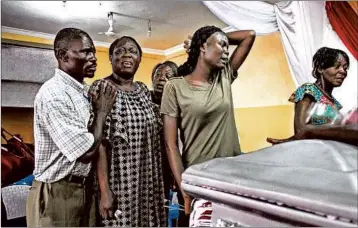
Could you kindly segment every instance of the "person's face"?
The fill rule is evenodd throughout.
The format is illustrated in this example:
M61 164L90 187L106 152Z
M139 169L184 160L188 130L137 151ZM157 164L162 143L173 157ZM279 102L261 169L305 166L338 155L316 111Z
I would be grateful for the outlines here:
M74 76L83 77L93 78L95 74L97 64L97 60L95 55L96 51L95 47L92 40L89 38L84 36L81 38L77 39L70 41L70 42L66 50L65 49L62 56L61 54L61 59L65 64L69 74Z
M215 69L219 68L219 69L223 68L228 61L229 59L229 44L228 39L226 35L220 32L216 32L209 37L206 42L201 49L203 53L204 59L209 65L211 68Z
M163 91L164 86L170 78L174 77L174 73L171 67L165 65L161 65L155 72L155 73L153 77L153 83L152 81L153 87L155 92L162 93Z
M114 49L113 53L110 57L113 72L121 77L126 78L132 78L136 72L138 68L141 61L141 58L139 50L137 46L133 41L124 39L125 40L120 41Z
M330 84L334 87L338 87L342 85L343 82L347 76L348 64L345 58L340 53L338 59L336 62L333 66L326 69L320 69L319 71L321 74L325 82Z

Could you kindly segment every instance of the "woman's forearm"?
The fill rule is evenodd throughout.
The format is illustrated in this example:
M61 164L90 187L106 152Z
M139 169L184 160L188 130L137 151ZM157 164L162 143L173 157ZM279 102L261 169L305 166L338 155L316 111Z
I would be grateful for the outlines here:
M107 155L106 150L106 148L102 143L99 147L99 155L97 163L97 174L99 185L100 190L101 192L105 192L110 190L109 182L108 167Z
M256 34L254 30L243 30L241 31L237 31L226 33L227 36L229 40L229 44L232 45L239 45L245 40L252 40L252 43L254 39L256 35Z
M181 176L184 171L184 168L181 155L177 146L178 145L170 145L166 144L166 149L167 155L169 162L170 167L172 171L174 178L180 188L181 185L182 178Z
M304 130L306 139L314 139L333 140L351 144L354 145L358 145L358 124L351 124L349 125L340 125L342 126L334 125L321 125L323 126L315 125L307 125Z

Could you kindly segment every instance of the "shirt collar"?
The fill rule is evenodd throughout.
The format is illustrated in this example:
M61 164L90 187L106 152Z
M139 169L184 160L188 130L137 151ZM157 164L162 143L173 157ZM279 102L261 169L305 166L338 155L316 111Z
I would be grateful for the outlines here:
M76 80L71 76L65 72L57 68L55 72L55 75L62 81L67 85L73 88L79 92L84 93L86 93L87 92L89 87L88 86L85 82L81 83Z

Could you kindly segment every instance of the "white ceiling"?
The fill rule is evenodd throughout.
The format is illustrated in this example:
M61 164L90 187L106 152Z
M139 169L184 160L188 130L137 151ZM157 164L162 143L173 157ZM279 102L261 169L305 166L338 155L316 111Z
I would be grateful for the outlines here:
M114 15L114 29L119 32L119 36L126 35L132 36L138 40L142 47L154 49L163 50L182 44L183 40L190 34L200 27L206 25L215 25L221 28L228 27L218 19L199 1L180 1L158 0L149 0L145 1L67 1L64 8L62 1L1 1L1 24L3 26L50 34L55 34L61 29L65 27L76 27L84 30L89 33L95 41L106 42L111 43L115 38L96 34L108 30L107 12L111 11L130 16L128 17ZM152 34L150 38L147 38L147 19L151 19L152 29ZM143 18L144 20L136 18Z

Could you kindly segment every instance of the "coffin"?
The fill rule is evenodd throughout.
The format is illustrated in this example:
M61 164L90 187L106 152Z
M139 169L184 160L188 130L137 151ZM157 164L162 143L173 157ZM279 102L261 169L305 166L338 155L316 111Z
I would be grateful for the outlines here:
M299 226L349 226L356 227L358 218L357 169L357 147L333 141L317 140L302 140L277 145L235 157L223 158L217 158L207 162L192 166L185 171L182 176L182 188L191 196L209 200L213 202L213 211L212 220L213 226Z

